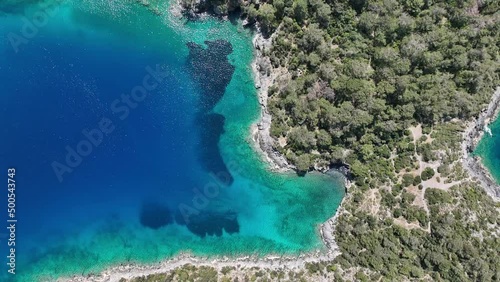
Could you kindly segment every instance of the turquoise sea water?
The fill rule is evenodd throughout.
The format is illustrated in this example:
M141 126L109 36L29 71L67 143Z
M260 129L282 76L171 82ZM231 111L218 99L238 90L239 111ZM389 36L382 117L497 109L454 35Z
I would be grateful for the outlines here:
M152 13L147 7L126 1L20 1L9 0L0 2L0 51L0 163L7 179L7 168L16 167L16 276L7 273L8 233L0 234L0 281L49 281L62 276L93 273L124 262L151 263L172 257L184 251L198 255L295 254L323 248L316 227L334 214L343 196L343 179L314 173L301 178L291 173L281 174L270 172L253 149L249 134L250 125L260 116L250 65L253 57L250 31L243 29L240 24L214 19L192 22L172 18L166 13ZM122 98L138 89L149 75L148 85L154 85L140 101L129 104ZM69 151L85 151L82 140L91 142L87 135L93 136L95 142L90 153L78 160ZM168 8L168 2L156 1L154 6L163 12ZM7 206L6 192L1 194L0 202ZM54 172L54 162L60 163L59 174ZM96 129L107 128L101 137ZM7 222L7 211L0 215ZM40 18L43 10L49 17ZM28 23L38 22L34 29Z
M477 147L474 153L475 154L481 157L483 163L488 169L492 175L496 182L500 184L500 119L496 119L493 123L489 125L492 132L492 136L486 133L484 134Z

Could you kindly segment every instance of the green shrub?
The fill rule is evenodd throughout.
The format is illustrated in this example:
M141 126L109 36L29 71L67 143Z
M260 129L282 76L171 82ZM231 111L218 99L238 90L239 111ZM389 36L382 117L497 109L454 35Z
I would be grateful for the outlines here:
M421 179L424 181L431 179L435 174L435 172L432 168L428 167L424 169L421 174Z
M409 174L404 174L402 178L402 183L403 187L407 187L413 184L414 180L414 179L413 175Z

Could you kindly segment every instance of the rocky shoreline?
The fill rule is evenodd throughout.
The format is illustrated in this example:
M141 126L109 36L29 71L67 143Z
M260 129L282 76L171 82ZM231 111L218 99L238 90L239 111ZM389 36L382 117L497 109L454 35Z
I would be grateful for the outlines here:
M271 47L271 44L276 32L267 39L259 32L257 26L257 32L252 41L255 49L255 58L252 64L252 68L255 82L255 86L258 90L258 98L261 109L261 115L259 120L251 126L251 134L253 142L257 152L260 153L269 165L271 170L281 172L291 170L295 170L295 166L289 163L285 157L275 149L276 140L270 135L270 130L272 118L268 110L267 105L269 87L278 79L287 75L281 70L273 69L269 58L264 55L265 50ZM320 237L328 250L328 256L334 258L340 253L338 246L335 240L334 233L338 217L343 211L344 203L348 197L345 196L334 215L325 222L319 226ZM333 170L343 175L345 181L344 185L346 191L352 184L348 178L349 173L340 168L335 168ZM325 173L332 169L329 169L320 170Z
M263 155L265 160L269 163L272 170L281 171L287 171L295 168L293 165L289 164L285 157L275 149L275 144L276 140L270 135L271 122L272 118L267 108L268 92L269 88L282 73L272 68L271 63L269 58L264 56L265 50L270 48L275 33L267 39L259 32L257 27L257 32L253 39L253 45L255 49L255 58L252 64L252 68L255 82L255 86L258 90L258 98L261 109L261 115L259 120L251 126L251 135L257 151Z
M207 266L215 268L220 272L223 267L233 267L237 270L235 271L249 269L253 267L257 267L261 269L287 271L296 271L305 270L305 264L315 262L331 261L339 253L331 252L325 254L319 251L312 253L303 254L296 256L290 256L270 255L263 258L252 255L233 258L225 256L213 258L207 257L201 257L186 253L181 254L172 259L162 261L157 263L144 265L138 264L123 264L108 269L97 275L91 274L84 276L74 276L70 278L61 278L56 281L60 282L112 282L119 281L123 278L128 279L155 274L166 273L187 264L198 266Z
M292 170L296 171L296 167L287 160L279 151L275 149L277 141L270 133L272 118L267 106L269 88L277 81L281 79L285 80L290 79L290 75L286 69L282 68L277 69L272 67L270 59L264 55L264 52L270 48L273 39L281 27L278 27L275 33L268 38L264 37L257 26L257 31L252 41L255 49L255 58L251 65L253 72L255 84L255 88L258 89L258 100L261 108L261 112L259 120L251 126L251 136L253 141L254 147L259 154L261 154L269 165L271 170L280 172ZM341 163L320 167L315 165L313 170L325 173L332 170L342 174L346 179L346 185L350 187L350 173L348 165Z
M496 183L489 171L483 164L480 157L471 155L474 150L483 136L486 128L491 122L495 120L500 112L500 87L497 87L486 110L483 111L476 120L469 122L464 132L463 141L461 145L463 157L462 158L462 164L471 177L477 179L488 194L496 201L500 201L500 185Z

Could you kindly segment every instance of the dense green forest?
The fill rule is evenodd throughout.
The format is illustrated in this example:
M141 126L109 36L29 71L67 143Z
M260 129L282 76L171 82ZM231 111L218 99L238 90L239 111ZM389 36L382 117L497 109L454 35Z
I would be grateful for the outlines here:
M392 170L379 158L386 159L395 149L402 150L398 145L410 125L419 122L426 127L455 118L466 119L476 115L486 105L499 81L499 41L500 35L499 2L492 0L481 1L369 0L283 0L242 2L218 0L205 2L201 8L221 13L239 10L250 23L258 23L262 32L268 35L276 33L270 50L265 50L274 69L285 68L292 76L271 88L269 108L273 117L272 136L287 138L287 146L277 148L300 170L309 170L313 164L346 163L351 165L352 171L360 185L370 180L374 165L380 167L374 171Z
M436 123L454 118L468 118L477 114L489 100L499 80L498 41L500 37L499 14L481 17L479 13L491 13L497 10L487 5L480 8L463 2L428 3L421 1L340 1L329 3L314 0L283 3L264 4L257 10L253 4L244 10L249 16L262 22L264 30L271 31L279 27L278 34L268 55L274 67L284 67L292 73L292 80L283 85L274 85L270 107L273 118L272 134L277 137L286 136L289 143L281 151L301 170L308 170L314 162L345 162L351 165L352 171L360 184L369 179L374 164L381 170L380 166L387 167L383 162L373 160L380 157L385 160L394 149L400 149L397 143L404 137L405 130L413 123L418 122L430 127Z

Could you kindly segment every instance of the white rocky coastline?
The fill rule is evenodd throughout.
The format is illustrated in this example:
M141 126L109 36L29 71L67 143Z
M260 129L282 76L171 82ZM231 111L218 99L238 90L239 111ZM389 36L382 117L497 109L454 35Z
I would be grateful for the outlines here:
M270 134L270 130L272 118L268 110L267 105L269 87L274 84L276 80L287 75L283 70L278 70L273 68L269 58L264 55L265 50L269 49L276 32L267 39L258 30L252 41L255 49L255 58L252 64L252 68L255 82L255 86L258 90L258 97L261 110L261 115L259 120L251 126L251 135L256 149L264 158L270 166L270 170L281 171L285 171L295 169L293 165L289 164L286 158L274 148L276 140ZM339 215L344 211L343 204L346 200L348 196L345 196L334 215L325 222L319 226L320 237L328 249L328 256L332 259L340 254L339 249L334 236L334 232ZM346 190L353 184L345 177L345 184Z
M294 168L279 152L274 149L276 140L270 135L271 122L272 118L267 108L268 92L269 88L281 74L278 70L273 69L269 58L264 56L264 51L270 48L275 33L270 37L266 39L258 30L252 41L255 49L255 58L252 64L252 68L255 82L255 86L258 90L258 98L261 109L261 115L259 120L251 126L251 135L258 152L262 154L272 170L281 171L286 171Z
M251 126L251 135L256 149L264 158L270 166L270 170L281 171L285 171L295 169L294 165L289 164L285 157L274 148L276 140L270 134L270 130L272 118L267 108L268 92L270 86L274 84L276 80L287 75L283 70L273 69L269 58L264 55L264 51L270 48L271 44L276 32L268 38L265 38L258 30L252 41L255 49L255 58L252 64L252 68L255 82L255 86L258 90L258 97L261 110L261 115L259 120ZM331 260L340 254L338 245L335 240L334 233L338 217L344 210L344 203L348 197L346 194L334 215L325 222L319 226L319 230L321 238L328 250L328 256ZM351 187L352 184L347 177L344 177L346 190Z
M462 164L471 177L477 179L485 190L487 194L491 196L496 201L500 201L500 185L496 183L489 171L482 163L480 157L471 155L474 150L485 133L485 127L487 126L496 119L500 111L500 87L497 87L487 108L480 114L478 118L473 121L468 123L463 135L463 141L461 145L462 153Z
M291 256L269 255L264 258L250 255L239 257L224 257L212 258L195 256L188 253L184 253L179 255L174 258L157 263L144 265L142 264L122 264L108 269L97 275L90 274L85 276L75 276L68 278L61 278L56 281L60 282L116 282L123 278L128 279L156 274L165 273L188 264L196 266L207 266L215 268L220 272L223 267L234 267L238 270L243 270L255 267L262 269L288 271L297 271L304 270L306 263L325 261L330 261L338 254L332 251L327 254L317 251L313 253L302 254L297 256Z

